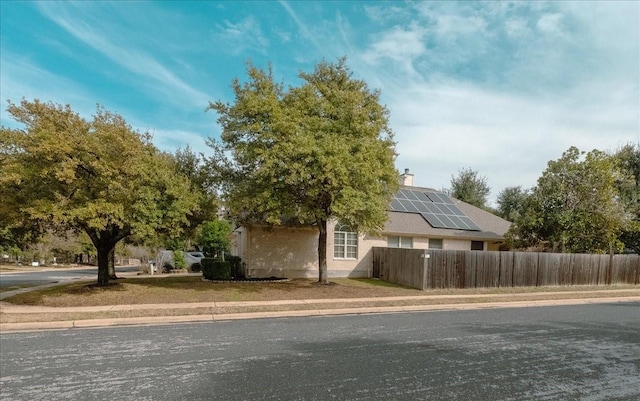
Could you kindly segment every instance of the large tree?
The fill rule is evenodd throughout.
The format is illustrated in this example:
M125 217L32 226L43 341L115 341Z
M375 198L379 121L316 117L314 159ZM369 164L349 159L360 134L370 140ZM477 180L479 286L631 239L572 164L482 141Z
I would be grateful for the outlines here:
M523 211L511 228L510 237L516 239L521 246L538 246L542 244L554 250L564 252L586 252L605 253L620 250L622 244L617 238L628 223L628 216L625 211L619 195L618 183L626 177L617 166L614 158L601 151L595 150L585 153L572 146L557 160L551 161L524 203Z
M519 216L522 215L525 201L529 194L527 190L523 190L520 186L505 187L498 195L497 200L497 214L504 219L512 222L518 219Z
M480 176L478 172L469 168L464 168L459 171L457 176L452 175L450 183L451 183L449 194L455 198L480 208L486 208L488 195L490 194L490 188L487 182L487 178L483 176Z
M190 190L188 178L177 174L172 156L160 152L152 145L150 136L134 131L121 116L107 111L99 106L91 122L82 118L68 106L24 100L19 104L9 103L8 112L15 120L23 125L22 129L0 128L0 166L3 173L0 177L0 196L5 204L0 210L4 214L0 220L28 226L50 227L64 232L69 229L86 232L96 249L98 261L97 285L107 285L109 281L109 257L118 242L127 237L146 238L166 229L177 235L187 223L187 215L198 206Z
M236 100L231 104L219 101L210 104L210 108L218 112L222 131L220 141L209 141L216 151L214 169L223 180L226 204L232 215L242 223L258 222L276 225L297 224L315 225L319 233L318 249L319 283L327 283L327 222L332 219L338 220L361 232L371 232L382 228L387 218L386 211L391 197L398 185L393 137L388 121L389 111L379 102L379 91L371 90L363 80L353 78L344 58L335 63L320 62L311 73L300 72L301 86L287 88L275 82L270 68L266 71L249 64L247 71L250 80L242 85L237 78L232 84Z
M614 155L617 165L623 174L622 179L618 180L617 184L620 197L624 204L629 218L629 223L623 228L620 239L626 248L632 250L636 253L640 254L640 143L628 143L617 150Z

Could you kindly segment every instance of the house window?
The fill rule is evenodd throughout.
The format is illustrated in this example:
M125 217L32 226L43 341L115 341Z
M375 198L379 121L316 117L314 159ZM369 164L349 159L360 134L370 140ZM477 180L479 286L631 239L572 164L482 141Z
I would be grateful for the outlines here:
M356 232L348 226L340 223L336 225L334 232L334 258L347 259L357 259L358 243L358 236Z
M428 241L428 248L431 249L443 249L443 239L433 239L431 237Z
M471 241L471 250L480 250L480 251L484 250L484 242L482 241Z
M413 248L413 238L411 237L393 236L388 236L388 247L393 248L407 248L409 249Z

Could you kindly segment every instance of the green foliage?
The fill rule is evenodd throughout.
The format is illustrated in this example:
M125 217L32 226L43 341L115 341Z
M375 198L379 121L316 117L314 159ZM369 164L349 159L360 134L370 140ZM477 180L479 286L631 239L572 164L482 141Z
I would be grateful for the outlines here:
M231 279L232 275L232 270L231 265L228 261L224 261L214 258L203 258L201 261L203 276L205 279L212 280L227 280Z
M218 255L222 252L228 252L230 244L230 239L229 237L232 231L230 223L226 221L217 219L212 221L205 221L199 228L199 234L197 240L198 244L202 247L203 252L207 255L212 256Z
M229 262L231 267L231 273L234 279L241 279L245 278L244 273L243 264L241 258L237 256L229 255L230 256L225 256L225 260Z
M185 269L187 265L186 258L185 260L184 252L181 250L174 250L173 253L174 268L177 269Z
M499 216L508 221L515 221L523 214L525 202L528 195L528 191L524 190L519 186L507 187L501 191L497 198L498 207L496 211Z
M547 168L538 180L537 185L523 203L522 211L511 228L509 238L518 246L523 247L543 245L564 252L583 252L604 253L621 250L622 245L618 239L623 228L628 225L628 216L620 199L617 183L625 178L612 157L596 149L586 154L573 147L563 153L559 160L549 162Z
M623 228L619 238L626 248L631 250L636 253L640 254L640 143L636 144L629 143L618 150L614 155L615 160L618 167L624 175L622 179L618 180L616 185L620 194L620 197L625 206L625 210L629 217L629 224Z
M264 71L249 64L247 72L250 80L242 85L237 79L231 84L235 94L234 104L220 102L210 103L210 108L218 113L222 128L221 141L209 141L216 154L209 162L210 171L221 181L229 213L242 224L263 223L276 225L295 224L315 224L320 233L318 253L320 282L326 282L326 226L329 219L337 219L364 232L373 232L382 228L387 218L386 210L391 196L398 188L393 135L388 123L389 112L379 101L379 92L370 90L365 82L354 78L346 65L346 60L342 59L336 64L320 62L311 73L300 72L301 86L286 89L274 81L271 69Z
M84 120L68 106L22 100L19 105L9 103L8 112L15 120L24 125L24 129L10 129L2 127L0 131L0 166L3 172L0 176L0 196L3 200L0 210L0 219L25 228L42 227L65 231L69 230L84 231L96 248L98 256L98 285L108 285L108 255L119 241L130 236L139 239L153 238L162 231L178 237L188 224L187 216L198 207L197 200L189 189L189 181L177 172L172 156L160 152L151 144L151 136L134 131L122 117L98 107L91 121Z
M185 149L178 148L173 157L174 158L177 172L189 180L191 194L196 197L198 205L197 209L187 216L189 224L184 231L184 239L189 240L197 241L198 233L198 228L203 222L217 219L217 211L219 207L219 202L215 191L215 187L212 175L208 173L207 168L204 162L204 155L194 153L188 145Z
M163 244L162 244L165 249L175 250L179 250L186 249L187 247L185 241L182 237L169 237L164 239Z
M486 177L479 176L479 173L469 168L460 169L457 177L452 175L451 180L451 188L448 193L455 198L480 208L486 208L487 198L490 192L490 187L488 186Z

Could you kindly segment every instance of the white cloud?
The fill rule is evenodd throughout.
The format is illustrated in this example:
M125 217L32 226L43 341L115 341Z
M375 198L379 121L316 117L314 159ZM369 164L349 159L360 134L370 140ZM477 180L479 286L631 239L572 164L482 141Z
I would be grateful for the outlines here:
M508 36L512 38L516 38L525 36L530 33L530 29L528 28L526 19L522 18L510 18L505 21L505 30Z
M28 59L3 49L0 60L0 82L2 107L0 113L1 125L14 126L13 121L7 112L5 107L8 99L17 104L23 97L29 100L39 99L44 102L51 102L71 105L73 109L86 118L95 112L95 99L86 90L71 79L59 76L34 64Z
M413 61L426 53L426 47L424 42L424 38L426 33L425 29L412 23L410 26L406 27L397 26L385 32L374 42L370 46L362 55L362 59L366 62L374 64L383 59L389 59L403 66L404 72L414 72Z
M226 21L222 24L216 24L217 32L215 36L218 41L221 48L233 54L238 55L250 50L265 54L269 45L269 41L262 32L259 22L252 16L248 16L237 23Z
M129 71L153 83L145 87L152 88L175 100L180 103L186 103L201 107L207 104L209 96L197 90L185 82L176 74L163 65L149 54L139 49L129 47L126 41L115 42L109 39L115 36L99 30L99 21L88 17L82 19L76 16L72 17L68 10L55 3L39 3L40 9L45 16L53 21L75 37Z
M546 34L550 34L558 36L564 36L563 15L558 13L552 14L545 14L538 20L536 25L539 31Z
M437 35L444 38L449 37L466 36L478 34L482 34L486 30L487 23L483 18L476 16L465 17L456 15L442 15L437 17L436 27L435 31Z
M640 141L640 117L632 99L619 95L623 88L615 91L616 95L602 96L600 102L592 103L589 99L602 88L585 86L567 98L549 99L520 96L456 82L437 86L413 82L409 88L397 88L386 97L398 143L397 168L410 168L416 175L416 185L438 188L450 187L450 178L462 168L469 167L486 176L492 188L492 200L504 187L521 185L526 188L534 185L549 160L557 159L572 145L584 150L612 150L629 141Z
M363 7L367 17L372 21L380 23L386 22L392 19L395 19L399 17L403 18L410 15L405 8L392 6L380 6L376 5L374 6L366 5Z
M195 153L202 153L208 156L212 156L213 152L211 148L206 145L206 139L201 133L179 129L162 129L144 126L145 125L132 125L138 132L149 132L152 136L152 142L160 150L173 153L179 148L185 149L188 145Z
M280 0L279 3L285 10L294 21L298 27L302 36L308 41L313 44L316 49L322 51L322 47L318 41L316 35L312 33L308 26L303 22L288 3L288 2Z

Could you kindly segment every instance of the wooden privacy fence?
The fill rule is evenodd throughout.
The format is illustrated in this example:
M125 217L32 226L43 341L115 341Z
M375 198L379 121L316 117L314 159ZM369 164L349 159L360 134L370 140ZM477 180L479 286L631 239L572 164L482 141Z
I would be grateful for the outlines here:
M618 255L566 254L526 252L470 251L406 249L373 247L373 277L387 281L420 289L504 287L530 286L603 285L614 284L640 284L640 255Z

